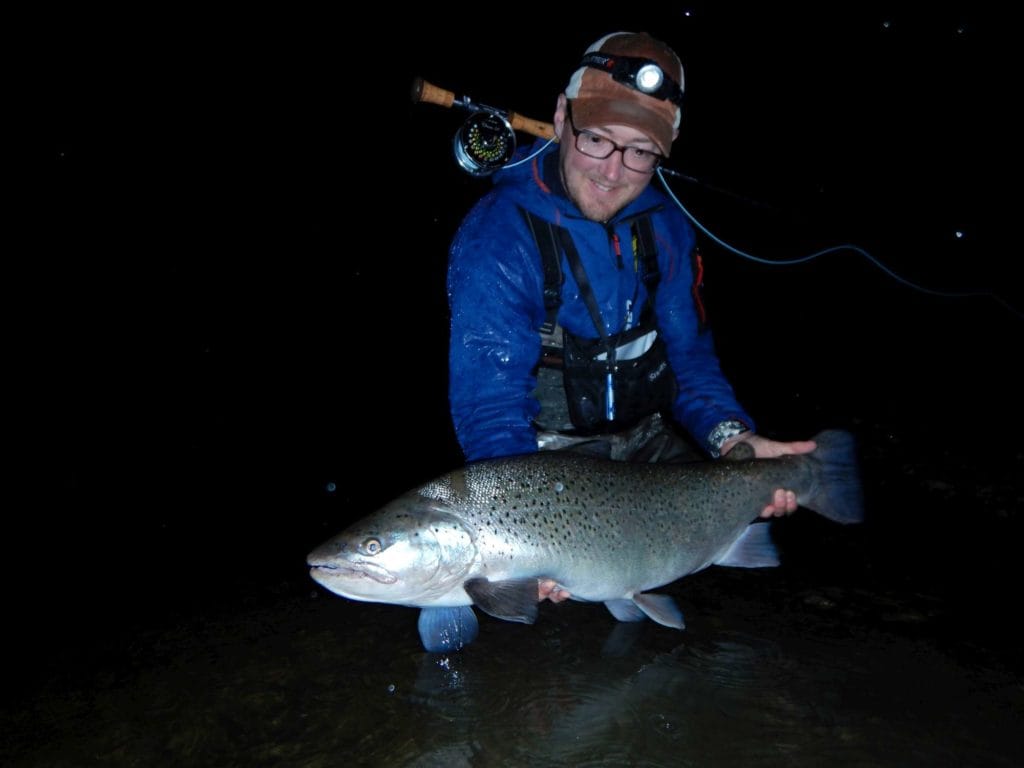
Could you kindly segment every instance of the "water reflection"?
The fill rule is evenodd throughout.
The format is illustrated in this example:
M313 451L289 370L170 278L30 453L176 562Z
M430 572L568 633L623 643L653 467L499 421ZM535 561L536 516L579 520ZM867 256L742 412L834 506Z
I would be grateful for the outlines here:
M992 690L980 691L973 673L967 675L934 649L898 637L865 635L838 641L790 634L771 638L745 631L728 630L709 636L691 636L668 651L660 651L636 637L633 655L604 656L595 643L585 644L576 655L566 659L564 643L558 649L527 643L528 664L509 646L499 658L468 654L456 658L423 656L415 686L420 723L434 722L424 733L424 752L409 764L428 765L431 758L465 766L529 765L534 766L765 766L948 765L951 754L971 765L1012 765L1012 741L1020 744L1009 708L999 718L966 716L993 708ZM1002 693L1021 703L1020 691L1007 686ZM405 759L384 751L380 759Z
M546 605L538 624L529 627L483 618L479 641L457 654L428 654L418 645L414 610L296 594L238 614L200 617L189 623L133 637L95 669L71 679L54 676L35 694L3 711L7 732L0 746L0 763L18 766L136 765L427 766L856 766L1015 765L1024 745L1019 727L1024 691L998 667L957 661L930 632L871 621L821 609L820 601L802 600L784 615L757 604L766 594L738 598L755 573L710 573L687 593L701 605L691 608L685 633L647 623L623 625L589 604Z

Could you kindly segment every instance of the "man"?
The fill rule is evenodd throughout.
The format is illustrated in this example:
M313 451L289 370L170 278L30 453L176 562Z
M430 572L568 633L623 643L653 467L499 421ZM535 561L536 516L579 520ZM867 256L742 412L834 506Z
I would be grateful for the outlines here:
M684 70L673 50L646 34L613 33L592 44L558 100L553 121L556 141L527 163L505 169L495 177L495 188L477 203L464 220L451 246L448 285L451 312L450 403L456 435L468 460L538 451L538 438L572 429L607 447L606 454L629 460L677 459L682 441L658 416L666 410L714 458L746 441L758 459L808 452L815 448L813 441L777 442L756 434L753 420L739 404L721 371L699 299L700 278L693 262L694 232L683 214L650 183L657 165L668 156L679 127ZM794 493L778 488L761 516L779 516L797 509ZM561 356L561 370L546 368L547 359Z

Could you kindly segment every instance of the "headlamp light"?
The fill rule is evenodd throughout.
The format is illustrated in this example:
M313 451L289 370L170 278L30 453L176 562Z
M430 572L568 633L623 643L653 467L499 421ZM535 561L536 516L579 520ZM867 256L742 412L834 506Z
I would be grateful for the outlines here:
M681 108L684 94L678 83L667 75L657 63L651 59L595 53L585 55L580 65L593 67L609 73L615 81L658 99L670 101Z
M636 88L645 93L651 94L657 91L661 86L664 79L664 74L659 66L653 63L643 65L637 70L635 78Z

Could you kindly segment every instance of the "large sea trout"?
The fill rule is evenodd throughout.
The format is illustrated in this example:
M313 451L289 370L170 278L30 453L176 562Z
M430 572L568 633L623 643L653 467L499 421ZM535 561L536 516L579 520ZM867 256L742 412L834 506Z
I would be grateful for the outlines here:
M532 623L538 614L538 579L552 579L576 600L603 602L620 621L637 621L647 617L670 628L684 628L682 613L670 597L647 592L711 565L761 567L778 565L778 555L759 513L778 487L795 490L799 504L841 524L862 521L862 501L852 436L843 431L826 431L816 435L817 449L809 454L760 460L748 458L689 464L633 464L556 451L474 462L409 491L315 549L307 558L312 578L331 592L355 600L420 607L419 632L427 651L454 650L474 640L479 626L471 605L504 620Z

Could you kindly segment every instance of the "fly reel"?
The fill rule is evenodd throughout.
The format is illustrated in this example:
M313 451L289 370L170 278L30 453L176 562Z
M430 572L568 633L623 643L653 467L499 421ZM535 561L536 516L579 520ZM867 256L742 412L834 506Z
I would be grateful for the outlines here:
M486 176L501 168L511 160L516 148L515 130L521 131L548 140L555 138L553 125L475 102L467 96L457 96L453 93L418 77L412 82L411 97L413 102L426 102L449 108L456 107L472 113L456 134L453 143L454 152L457 163L465 171L474 176Z
M453 141L454 154L458 165L465 171L474 176L486 176L503 167L513 156L516 146L515 132L508 120L500 113L488 111L478 111L471 114L456 134Z

